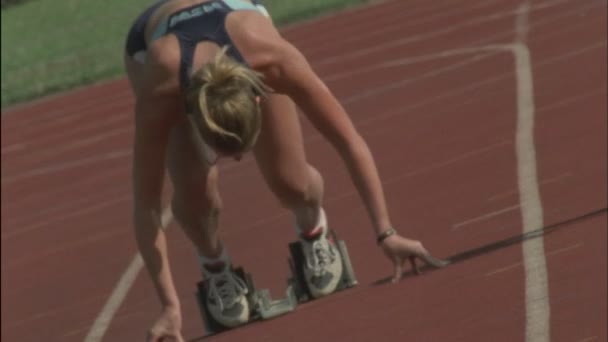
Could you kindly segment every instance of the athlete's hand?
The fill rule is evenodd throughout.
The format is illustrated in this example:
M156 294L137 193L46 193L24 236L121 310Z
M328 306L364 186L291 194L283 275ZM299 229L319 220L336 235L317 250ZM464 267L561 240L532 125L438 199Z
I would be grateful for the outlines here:
M394 275L391 282L397 282L402 278L403 270L406 261L409 261L415 274L422 274L416 263L416 258L420 258L428 265L438 268L449 265L449 261L441 260L433 257L424 247L420 241L413 240L405 238L397 234L394 234L383 240L381 246L385 254L394 264Z
M185 341L181 334L182 317L179 309L169 308L164 308L161 314L149 331L146 342L183 342Z

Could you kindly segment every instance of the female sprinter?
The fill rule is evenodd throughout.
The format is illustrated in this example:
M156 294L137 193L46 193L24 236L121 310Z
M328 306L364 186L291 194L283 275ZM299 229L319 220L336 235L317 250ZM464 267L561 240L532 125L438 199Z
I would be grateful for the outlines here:
M400 278L402 266L408 258L415 268L415 256L432 263L432 259L421 243L401 236L392 228L380 180L372 155L343 108L296 48L283 39L268 17L266 10L255 1L235 0L161 0L143 12L129 32L126 45L125 65L136 98L134 154L134 219L136 240L162 305L161 314L149 331L149 341L173 340L182 341L180 304L171 275L165 237L161 225L161 192L166 162L174 190L172 208L175 218L195 246L200 257L203 276L210 282L207 304L215 320L228 327L238 326L249 320L245 284L231 272L227 250L218 239L217 223L222 204L219 193L217 159L222 157L239 158L251 149L268 185L284 206L293 212L299 237L304 247L306 278L314 298L327 295L335 290L342 267L337 250L327 236L327 222L322 206L323 180L318 171L307 162L304 152L302 134L295 105L299 106L314 125L336 149L344 161L365 204L382 250L394 265L395 280Z

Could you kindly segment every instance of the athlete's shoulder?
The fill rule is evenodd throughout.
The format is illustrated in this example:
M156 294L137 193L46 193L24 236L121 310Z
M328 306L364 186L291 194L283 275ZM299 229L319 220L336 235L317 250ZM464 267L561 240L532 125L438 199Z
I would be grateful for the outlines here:
M232 42L234 43L249 65L253 67L270 63L278 58L289 44L281 35L270 19L259 12L251 11L242 11L233 13L227 20L226 28Z

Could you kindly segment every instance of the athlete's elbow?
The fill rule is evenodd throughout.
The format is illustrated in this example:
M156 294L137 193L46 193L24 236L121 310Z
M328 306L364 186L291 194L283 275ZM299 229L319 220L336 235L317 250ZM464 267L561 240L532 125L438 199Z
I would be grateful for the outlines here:
M330 142L342 157L349 159L354 155L358 154L362 151L366 151L368 148L366 143L363 138L357 131L353 130L353 131L342 134L335 134L330 137Z

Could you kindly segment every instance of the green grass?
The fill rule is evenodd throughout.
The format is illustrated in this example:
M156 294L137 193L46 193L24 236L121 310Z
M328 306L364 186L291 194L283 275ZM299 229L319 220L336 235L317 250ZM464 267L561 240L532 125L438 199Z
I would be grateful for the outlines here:
M1 15L1 102L2 108L56 92L124 75L122 56L125 36L133 20L145 7L154 1L148 0L38 0L2 10ZM265 4L277 25L283 25L310 18L323 13L366 2L366 0L265 0Z

